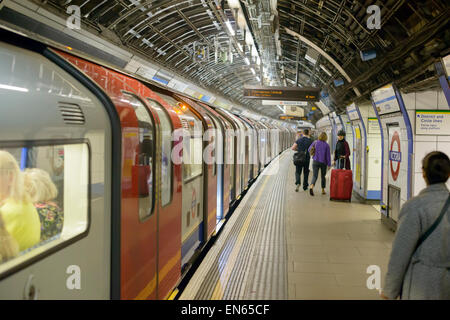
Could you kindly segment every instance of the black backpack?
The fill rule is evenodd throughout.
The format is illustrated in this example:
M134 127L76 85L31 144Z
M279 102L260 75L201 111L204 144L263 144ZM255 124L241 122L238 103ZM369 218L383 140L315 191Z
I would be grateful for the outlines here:
M306 156L306 151L298 151L298 152L294 154L293 159L294 165L301 165L305 163L307 155Z

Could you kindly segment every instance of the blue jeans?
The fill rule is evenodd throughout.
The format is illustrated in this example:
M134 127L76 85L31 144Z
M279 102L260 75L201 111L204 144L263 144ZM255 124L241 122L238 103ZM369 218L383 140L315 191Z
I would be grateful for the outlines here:
M321 171L321 183L322 189L325 189L326 187L326 178L325 178L327 170L327 165L324 163L313 161L313 177L311 183L313 185L315 185L317 181L319 172L319 168Z

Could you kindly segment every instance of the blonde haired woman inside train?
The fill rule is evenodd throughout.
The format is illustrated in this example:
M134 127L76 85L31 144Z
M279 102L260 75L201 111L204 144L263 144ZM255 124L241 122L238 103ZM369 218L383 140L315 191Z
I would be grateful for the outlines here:
M24 173L25 175L25 188L31 198L32 202L36 208L38 213L41 225L41 241L43 241L58 235L61 233L63 225L63 213L59 206L53 200L57 198L58 193L57 189L50 176L46 171L36 168L26 169Z
M7 151L0 150L0 214L6 230L16 241L21 252L39 243L40 239L40 220L36 209L33 205L28 194L25 190L24 185L23 174L20 170L15 158Z

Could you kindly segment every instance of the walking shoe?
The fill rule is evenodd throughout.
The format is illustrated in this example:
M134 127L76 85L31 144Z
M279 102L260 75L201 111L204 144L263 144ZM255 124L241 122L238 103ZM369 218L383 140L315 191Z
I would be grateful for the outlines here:
M322 190L322 195L326 195L326 194L325 190Z
M314 196L314 194L313 189L310 189L310 195L313 196Z
M299 187L301 186L297 185L295 191L298 192L299 191Z

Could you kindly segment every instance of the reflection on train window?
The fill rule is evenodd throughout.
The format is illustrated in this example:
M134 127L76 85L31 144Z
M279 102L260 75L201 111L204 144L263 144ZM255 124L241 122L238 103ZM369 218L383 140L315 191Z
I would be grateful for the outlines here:
M0 148L0 274L14 266L38 255L85 232L88 226L88 213L89 201L88 197L89 177L89 150L86 144L67 144L69 145L35 146L8 148Z
M174 107L181 121L184 132L183 139L183 177L184 181L190 180L202 174L203 141L203 136L202 123L193 112L192 113L185 104L177 101L173 98L167 95L158 93L165 101Z
M161 180L162 184L161 189L161 200L162 206L168 205L171 201L172 189L172 164L171 160L172 142L172 125L166 110L157 102L148 98L150 104L157 112L160 120L162 136L162 142L161 157L162 161L161 170Z
M128 103L134 108L138 122L138 142L135 148L135 155L132 167L132 183L133 193L139 200L139 217L141 221L150 216L153 212L154 195L153 190L153 172L154 136L153 132L154 128L153 121L148 110L141 100L133 94L124 91L124 95L128 98Z

